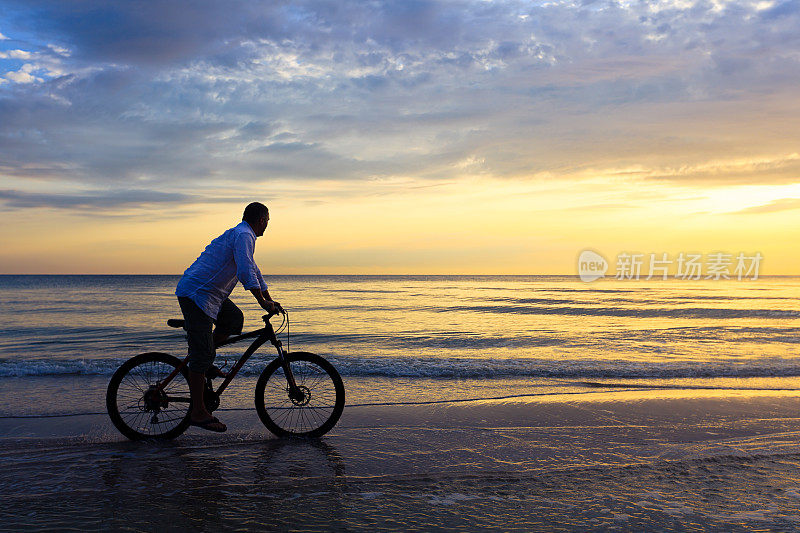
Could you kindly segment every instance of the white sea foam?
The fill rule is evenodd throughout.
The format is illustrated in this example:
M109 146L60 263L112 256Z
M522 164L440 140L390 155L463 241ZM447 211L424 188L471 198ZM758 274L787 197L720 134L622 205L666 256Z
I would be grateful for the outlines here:
M479 378L522 377L591 379L608 378L660 378L771 377L800 377L800 359L782 360L773 359L744 362L738 359L720 360L699 364L695 361L677 361L657 363L646 362L577 360L505 359L500 360L459 358L359 357L327 356L342 376L376 376L406 378ZM51 359L18 361L0 360L0 378L32 376L110 376L126 359L88 360ZM242 375L259 375L270 359L254 358L246 363L241 371Z

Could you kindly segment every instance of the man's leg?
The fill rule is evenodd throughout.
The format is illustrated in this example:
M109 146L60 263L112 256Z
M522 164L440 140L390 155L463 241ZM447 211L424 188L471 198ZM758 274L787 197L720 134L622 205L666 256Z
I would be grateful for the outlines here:
M206 370L211 366L215 355L212 330L214 321L204 313L194 302L187 298L179 298L181 309L184 315L189 349L189 365L188 380L192 402L190 417L192 422L207 422L214 418L206 408L204 398ZM225 431L226 427L220 421L204 424L204 428L216 431Z
M225 299L221 305L216 322L216 327L213 333L213 340L215 347L232 335L237 335L242 332L244 317L242 311L229 299Z
M227 339L230 335L222 329L221 331L218 327L213 330L213 341L215 346L219 345Z
M188 376L188 380L192 402L191 420L195 422L206 420L213 417L206 408L204 399L205 383L205 372L196 372L189 369Z

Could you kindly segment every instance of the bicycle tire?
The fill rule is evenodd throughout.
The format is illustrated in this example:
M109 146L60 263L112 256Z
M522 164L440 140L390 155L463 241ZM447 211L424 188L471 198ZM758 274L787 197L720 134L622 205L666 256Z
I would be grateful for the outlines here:
M160 439L171 439L180 435L189 427L191 406L187 371L185 366L181 371L165 389L163 393L146 395L146 391L168 376L171 372L181 364L180 359L165 353L151 352L138 355L130 359L117 369L109 383L106 396L106 408L113 424L124 436L132 440L151 438ZM177 401L169 401L170 398L181 398Z
M307 395L302 405L289 397L287 381L280 360L276 359L269 364L260 375L255 388L255 406L259 417L268 430L279 437L296 437L315 438L323 435L335 426L343 411L345 402L345 393L342 379L331 363L320 356L309 352L296 352L285 355L291 367L296 383Z

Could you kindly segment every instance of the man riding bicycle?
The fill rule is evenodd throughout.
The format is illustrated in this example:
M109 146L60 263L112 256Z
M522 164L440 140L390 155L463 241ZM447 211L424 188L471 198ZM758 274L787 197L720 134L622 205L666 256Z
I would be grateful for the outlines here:
M250 291L263 309L270 313L277 312L281 306L270 297L267 286L253 258L256 238L262 236L269 222L269 212L266 206L256 201L246 206L241 223L214 239L184 273L177 286L175 293L185 320L184 328L187 332L189 363L188 381L192 400L190 419L191 425L218 432L225 432L227 427L208 411L203 398L206 374L212 377L224 377L224 373L212 364L216 356L215 347L229 336L240 334L243 326L243 313L228 297L239 280Z

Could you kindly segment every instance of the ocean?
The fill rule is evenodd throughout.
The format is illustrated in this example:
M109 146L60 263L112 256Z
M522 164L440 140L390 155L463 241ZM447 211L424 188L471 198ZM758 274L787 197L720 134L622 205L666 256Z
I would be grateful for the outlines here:
M343 376L381 376L391 378L472 378L517 377L581 378L800 377L800 278L776 277L747 280L664 281L600 280L588 284L570 276L271 276L270 292L290 313L291 345L320 354L332 360ZM180 356L186 353L183 332L166 326L166 319L181 316L173 292L179 276L4 276L0 276L0 378L31 376L109 376L126 359L143 351L163 351ZM245 312L246 330L260 327L262 312L249 293L238 287L231 298ZM244 368L245 375L257 375L273 354L262 349ZM236 345L219 350L219 360L234 359L244 348Z
M275 357L270 346L261 347L224 394L218 415L230 428L224 435L193 429L171 442L127 442L109 423L103 398L110 376L123 361L146 350L185 355L184 331L167 327L166 319L181 317L173 292L179 276L4 276L0 277L0 487L7 504L0 511L0 529L167 530L267 529L320 531L429 530L711 530L795 529L800 527L800 418L800 340L800 277L764 277L757 280L598 280L587 284L572 276L269 276L270 292L289 312L289 349L316 352L331 361L342 375L347 393L346 409L338 425L320 441L296 442L276 439L263 428L253 409L253 388L260 371ZM260 328L262 311L240 286L231 297L245 313L245 330ZM217 363L231 366L247 344L221 348Z

